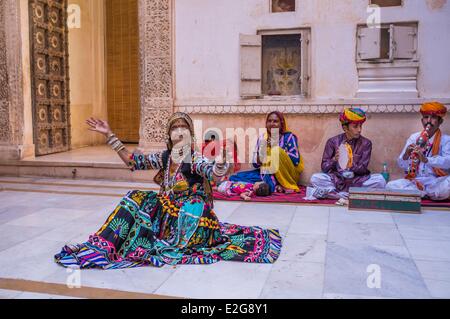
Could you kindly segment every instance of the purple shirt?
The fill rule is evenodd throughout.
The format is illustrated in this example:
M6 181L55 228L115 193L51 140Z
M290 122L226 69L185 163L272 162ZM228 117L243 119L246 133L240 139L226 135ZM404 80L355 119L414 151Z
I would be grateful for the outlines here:
M345 179L342 175L343 170L339 166L336 160L333 159L339 147L346 139L346 134L341 134L329 139L326 144L323 155L321 168L323 172L331 176L337 190L348 192L349 187L361 187L363 183L370 178L370 172L368 167L370 160L372 148L372 142L368 139L362 136L357 139L353 139L346 142L351 146L353 155L353 163L352 167L348 169L354 173L354 178L349 179Z

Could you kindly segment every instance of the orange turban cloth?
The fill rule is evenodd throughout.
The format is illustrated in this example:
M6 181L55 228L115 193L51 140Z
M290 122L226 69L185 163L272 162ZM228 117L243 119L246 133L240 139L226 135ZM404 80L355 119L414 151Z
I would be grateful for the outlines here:
M362 124L366 121L366 114L362 109L358 108L346 108L340 115L339 119L343 126L351 123Z
M447 109L442 103L436 102L429 102L423 104L420 110L421 114L425 116L427 115L438 116L442 118L445 117L446 113L447 113Z

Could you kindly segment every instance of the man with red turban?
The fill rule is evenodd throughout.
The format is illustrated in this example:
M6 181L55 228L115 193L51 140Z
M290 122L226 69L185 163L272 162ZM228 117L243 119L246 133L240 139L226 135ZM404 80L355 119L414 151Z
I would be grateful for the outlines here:
M386 182L381 174L370 174L368 167L370 160L372 148L372 142L361 135L362 126L366 119L366 114L361 108L346 108L340 115L339 119L341 123L344 133L329 139L326 144L322 160L322 173L314 174L311 179L312 196L316 198L347 198L349 187L385 188ZM342 167L339 163L339 157L345 155L339 154L339 149L345 149L340 146L344 145L348 158L346 167Z
M423 104L420 110L422 117L422 124L425 130L422 132L415 133L410 136L402 152L397 161L399 166L407 173L405 179L396 180L388 183L387 189L421 190L423 197L427 197L433 200L447 200L450 196L450 136L442 134L440 127L448 110L442 103L436 102L429 102ZM414 157L420 163L416 168L412 169L413 162ZM423 139L425 133L426 137L425 144L420 148L420 139Z

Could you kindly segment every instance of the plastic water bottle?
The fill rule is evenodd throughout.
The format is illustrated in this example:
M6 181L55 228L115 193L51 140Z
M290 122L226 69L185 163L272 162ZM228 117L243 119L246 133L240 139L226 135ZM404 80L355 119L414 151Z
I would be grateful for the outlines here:
M388 169L388 165L385 161L385 163L383 163L383 168L381 174L384 178L387 181L385 182L389 182L390 176Z

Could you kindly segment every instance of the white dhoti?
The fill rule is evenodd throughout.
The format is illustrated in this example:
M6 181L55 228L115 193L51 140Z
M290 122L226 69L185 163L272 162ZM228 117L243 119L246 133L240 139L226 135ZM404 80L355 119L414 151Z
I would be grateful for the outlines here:
M424 186L424 190L421 192L423 197L427 196L432 200L447 200L450 196L450 175L442 177L436 177L435 167L445 171L443 172L450 174L450 136L446 135L442 135L438 154L432 156L432 151L436 135L434 135L428 142L427 150L423 153L427 156L427 163L421 162L417 170L417 175L416 180ZM406 143L402 152L397 160L398 165L405 173L409 170L411 163L411 159L405 160L403 158L408 146L416 143L421 133L418 132L411 135ZM388 183L386 188L391 190L395 189L414 190L419 190L415 182L405 179L399 179Z
M424 191L421 191L423 197L428 196L432 200L445 200L450 198L450 176L438 177L430 176L425 177L417 177L416 180L421 183L424 187ZM398 180L392 181L387 184L386 188L390 190L419 190L415 182L410 180L404 179L400 179Z
M320 189L328 193L336 191L336 187L330 175L323 173L315 173L311 178L310 183L313 188ZM368 180L365 181L362 185L362 187L373 188L380 188L384 189L386 186L386 181L381 174L371 174ZM348 197L348 192L340 192L340 197Z

